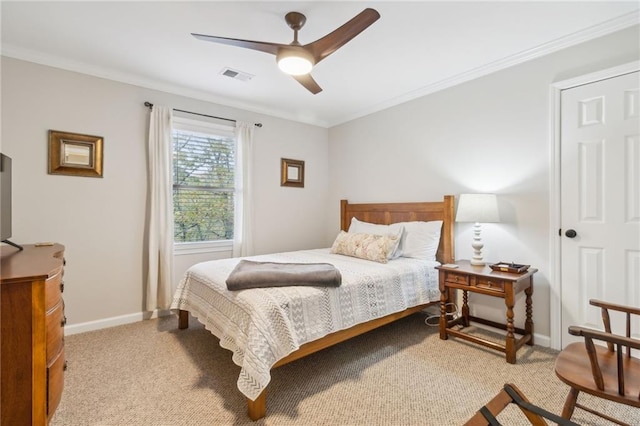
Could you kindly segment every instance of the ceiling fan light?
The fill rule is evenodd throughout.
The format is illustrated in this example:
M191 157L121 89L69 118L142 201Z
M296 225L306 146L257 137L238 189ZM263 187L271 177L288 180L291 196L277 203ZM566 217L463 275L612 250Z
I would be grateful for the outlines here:
M278 67L284 72L290 75L302 75L307 74L311 71L313 67L313 63L305 57L292 55L290 56L284 56L277 59Z

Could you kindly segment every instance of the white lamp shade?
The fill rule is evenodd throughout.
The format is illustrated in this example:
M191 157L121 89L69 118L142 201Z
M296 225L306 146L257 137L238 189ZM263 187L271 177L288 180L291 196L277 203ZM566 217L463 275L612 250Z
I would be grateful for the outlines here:
M459 198L456 219L457 222L469 222L484 223L499 222L500 220L497 202L497 198L495 194L461 194Z

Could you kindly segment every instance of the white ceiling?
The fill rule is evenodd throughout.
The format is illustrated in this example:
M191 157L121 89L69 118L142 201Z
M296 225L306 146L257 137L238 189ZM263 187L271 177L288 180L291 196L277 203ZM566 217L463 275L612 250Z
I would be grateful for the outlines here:
M1 4L2 55L8 56L152 88L289 119L329 127L550 52L639 23L639 2L546 1L542 2L514 1L485 2L431 1L390 2L372 1L335 2L199 1L79 2L15 2L3 0ZM312 75L324 90L315 96L290 77L278 70L274 56L261 52L200 41L190 36L192 32L228 37L289 44L293 39L293 32L285 23L284 16L289 10L306 14L307 22L298 37L302 44L316 40L346 22L367 7L374 7L382 15L378 21L314 68ZM219 74L225 66L255 75L250 82L241 82Z

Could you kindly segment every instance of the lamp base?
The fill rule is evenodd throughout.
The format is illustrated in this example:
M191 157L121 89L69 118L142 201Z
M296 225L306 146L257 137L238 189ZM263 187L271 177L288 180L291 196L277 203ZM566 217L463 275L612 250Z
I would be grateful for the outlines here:
M481 237L481 225L477 221L474 225L474 236L473 240L472 245L474 252L473 256L470 262L471 265L478 266L484 266L485 264L482 253L483 243Z

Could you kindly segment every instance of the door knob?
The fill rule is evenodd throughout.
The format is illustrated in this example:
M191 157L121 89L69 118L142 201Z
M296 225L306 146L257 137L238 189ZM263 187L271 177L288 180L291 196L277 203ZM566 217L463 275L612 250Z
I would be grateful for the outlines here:
M577 236L577 232L573 229L569 229L565 232L565 236L569 238L575 238Z

